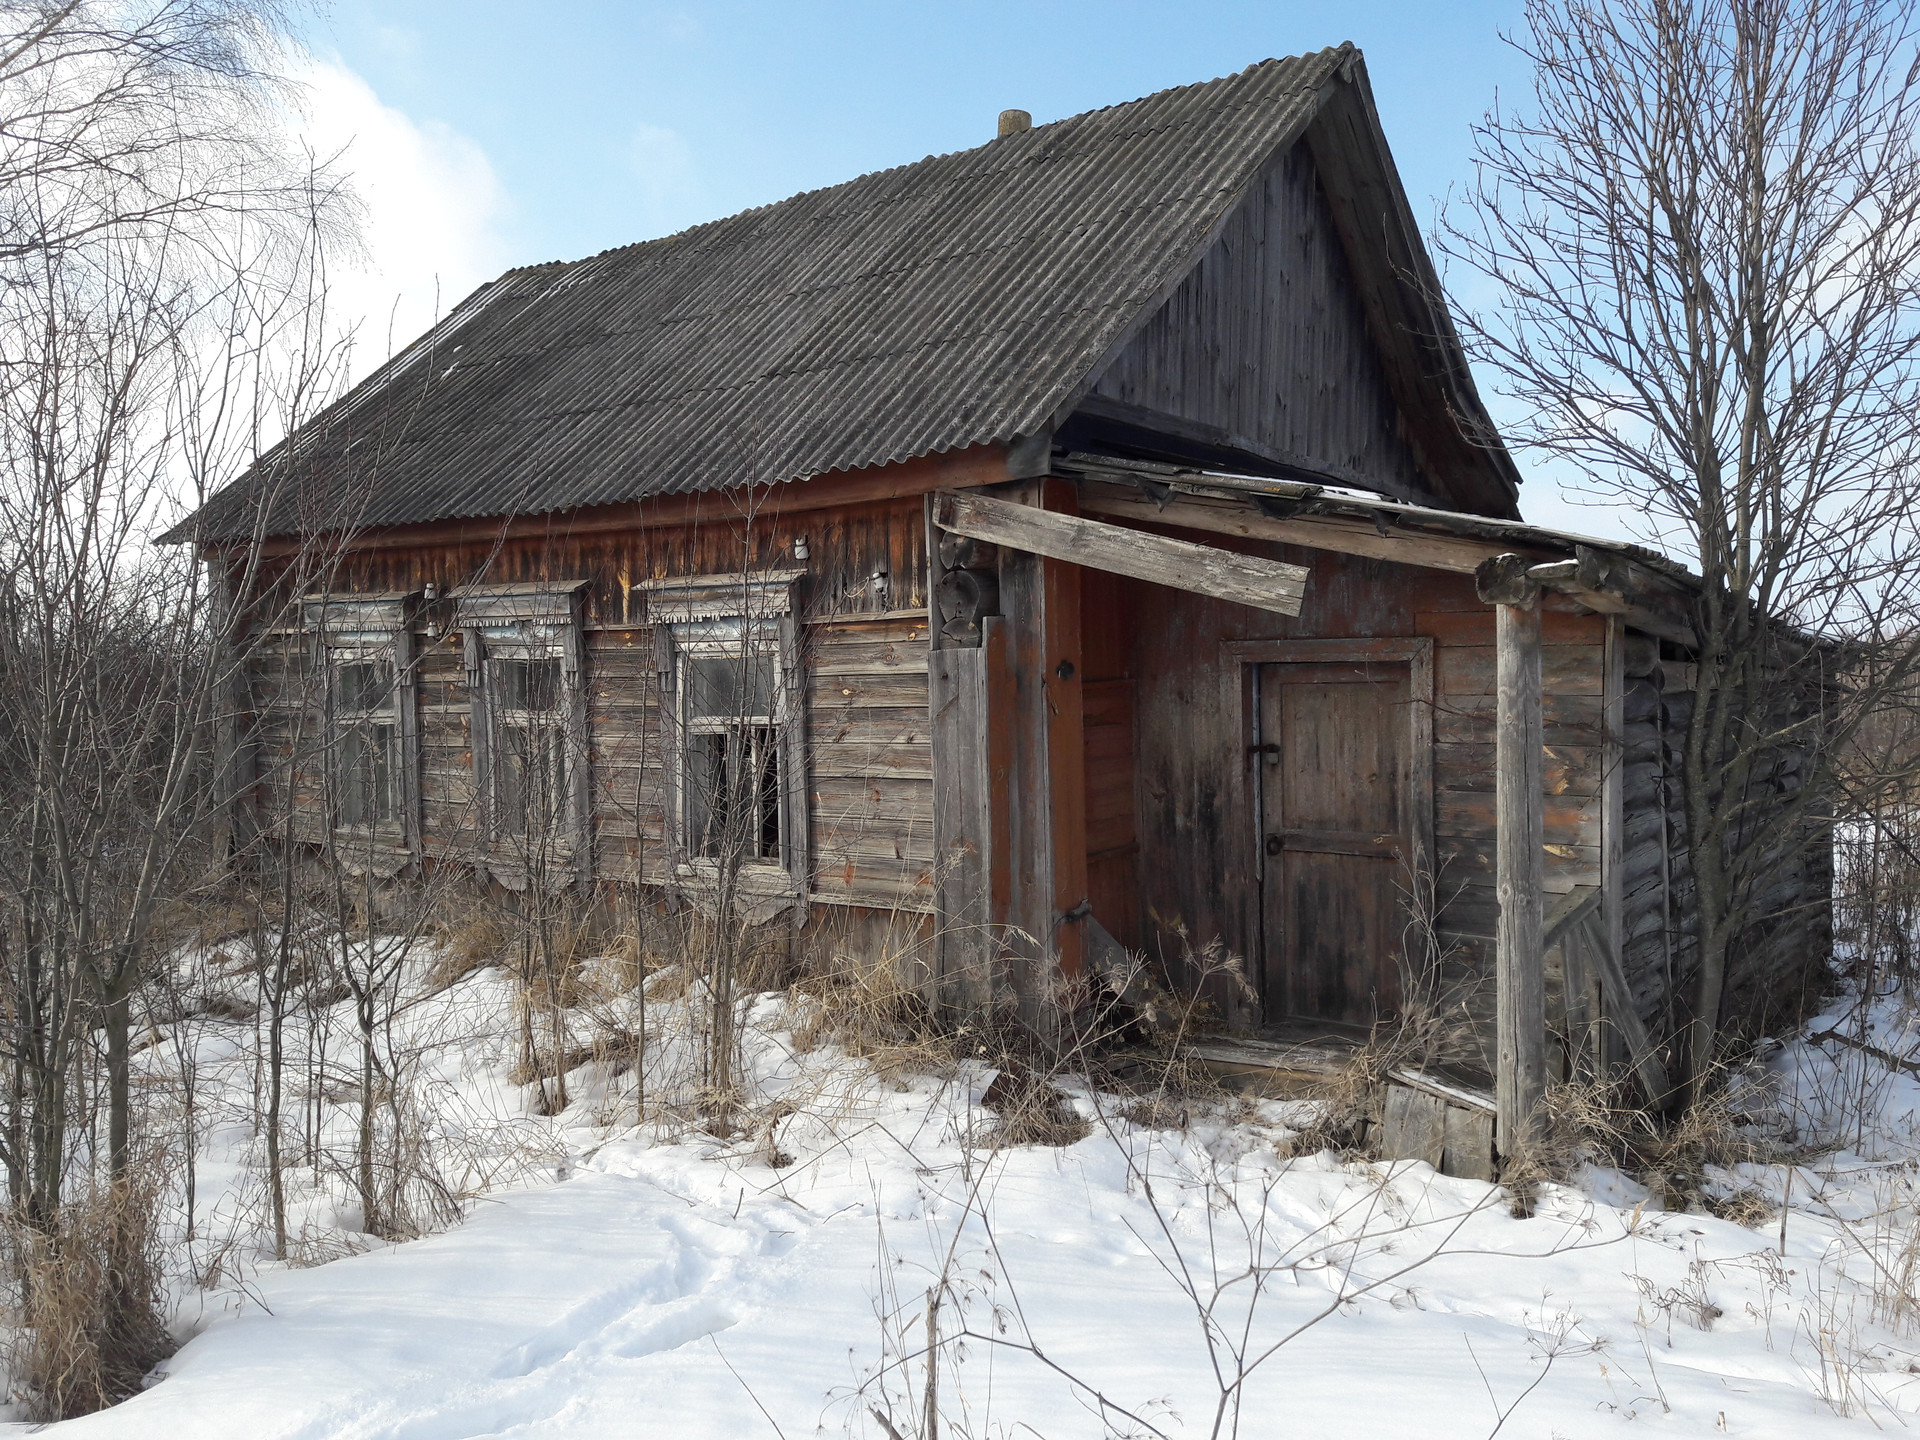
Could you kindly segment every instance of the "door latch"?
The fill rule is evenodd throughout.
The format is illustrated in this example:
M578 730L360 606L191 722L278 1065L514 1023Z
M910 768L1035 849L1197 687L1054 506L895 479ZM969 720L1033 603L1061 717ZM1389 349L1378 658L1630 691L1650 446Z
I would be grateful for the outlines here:
M1282 837L1277 834L1269 834L1265 840L1264 847L1266 855L1270 857L1276 857L1282 854L1284 847Z

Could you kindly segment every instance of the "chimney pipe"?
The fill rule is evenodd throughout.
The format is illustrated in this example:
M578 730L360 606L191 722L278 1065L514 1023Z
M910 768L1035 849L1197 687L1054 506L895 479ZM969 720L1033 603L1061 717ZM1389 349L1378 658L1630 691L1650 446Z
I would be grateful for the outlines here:
M1007 109L999 113L997 137L1004 137L1026 131L1032 127L1032 118L1029 112L1018 109Z

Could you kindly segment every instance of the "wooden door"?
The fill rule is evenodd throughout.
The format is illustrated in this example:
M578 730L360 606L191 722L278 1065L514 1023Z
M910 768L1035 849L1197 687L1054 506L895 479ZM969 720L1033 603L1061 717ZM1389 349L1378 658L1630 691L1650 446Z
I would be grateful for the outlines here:
M1275 663L1255 666L1256 743L1262 875L1264 1002L1269 1018L1287 1015L1365 1025L1398 1009L1410 874L1410 673L1406 663Z

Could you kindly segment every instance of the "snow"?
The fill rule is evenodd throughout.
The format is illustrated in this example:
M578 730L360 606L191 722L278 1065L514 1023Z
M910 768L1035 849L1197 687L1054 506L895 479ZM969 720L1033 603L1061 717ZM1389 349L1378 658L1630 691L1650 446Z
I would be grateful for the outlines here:
M1674 1435L1816 1436L1905 1426L1920 1407L1914 1306L1893 1314L1876 1274L1897 1269L1913 1238L1920 1081L1852 1048L1800 1041L1771 1054L1746 1082L1750 1109L1784 1116L1801 1151L1787 1224L1750 1229L1701 1213L1664 1213L1634 1177L1594 1169L1578 1187L1548 1187L1525 1219L1496 1187L1439 1176L1425 1166L1283 1156L1294 1108L1269 1102L1205 1114L1184 1130L1148 1130L1121 1119L1110 1096L1073 1092L1091 1133L1066 1148L987 1144L994 1117L979 1102L992 1072L970 1066L945 1076L884 1073L827 1045L801 1054L780 996L754 1001L747 1045L756 1094L794 1107L771 1139L764 1125L729 1143L683 1125L633 1126L625 1081L582 1067L566 1114L543 1120L509 1078L511 991L499 971L483 971L410 1008L404 1021L427 1038L422 1082L474 1185L492 1187L452 1229L401 1245L370 1242L338 1181L319 1176L298 1198L306 1254L353 1252L319 1265L278 1265L259 1256L257 1146L249 1128L222 1119L206 1136L201 1252L230 1252L212 1288L183 1290L180 1326L192 1336L139 1397L52 1430L76 1437L511 1437L863 1435L920 1435L928 1291L941 1289L939 1403L947 1435L1206 1435L1239 1433L1602 1436L1637 1420ZM251 1026L203 1023L195 1033L212 1099L239 1112ZM1808 1033L1867 1017L1872 1042L1900 1054L1909 1014L1900 998L1844 999ZM1713 1172L1714 1187L1783 1196L1790 1168L1754 1165ZM1250 1359L1235 1430L1221 1391L1240 1371L1235 1355ZM1871 1122L1842 1130L1845 1098L1865 1094Z

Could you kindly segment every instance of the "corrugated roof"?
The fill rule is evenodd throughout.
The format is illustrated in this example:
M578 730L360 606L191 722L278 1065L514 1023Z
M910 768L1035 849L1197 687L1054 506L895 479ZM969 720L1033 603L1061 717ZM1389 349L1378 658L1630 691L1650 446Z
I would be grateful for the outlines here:
M1345 45L1063 120L582 260L515 270L486 286L174 532L199 539L566 510L657 495L845 471L1037 433L1194 258L1264 159L1301 136L1325 88L1357 54Z

